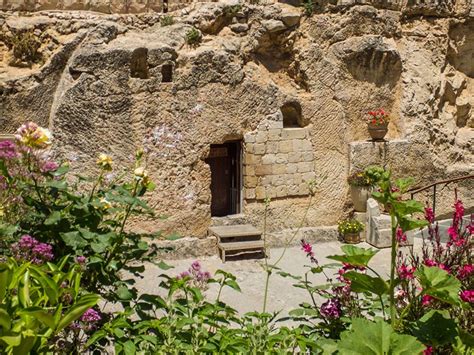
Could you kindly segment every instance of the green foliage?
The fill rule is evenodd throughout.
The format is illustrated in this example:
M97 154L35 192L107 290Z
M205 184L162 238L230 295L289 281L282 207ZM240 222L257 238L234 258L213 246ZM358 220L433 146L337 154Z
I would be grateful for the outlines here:
M305 14L309 17L313 14L314 10L314 5L312 0L304 0L302 5L304 9Z
M456 322L452 319L451 319L448 311L432 310L415 322L412 332L417 338L425 344L437 347L440 346L454 343L455 339L458 334Z
M389 286L384 280L378 277L374 277L367 275L351 271L344 274L345 278L351 281L351 287L352 291L357 292L369 292L379 296L383 295L388 294Z
M201 32L197 29L193 27L189 30L187 32L185 36L185 40L187 44L194 47L199 45L200 44L202 40L202 36Z
M455 277L451 275L446 271L438 267L431 267L421 266L415 273L415 275L418 279L423 289L423 294L431 296L441 301L455 305L460 303L459 294L461 285L460 281Z
M242 5L238 4L234 5L231 5L225 6L223 11L225 16L231 18L235 17L238 13L242 11Z
M379 318L374 323L365 319L356 319L352 321L352 329L341 334L341 339L337 347L339 353L343 354L366 355L378 355L382 354L405 355L411 355L422 354L426 347L414 337L409 335L397 334L392 327Z
M173 16L169 15L165 15L160 18L160 23L162 27L169 26L174 24L174 20Z
M26 354L31 351L37 353L41 353L54 350L56 345L53 340L59 335L67 336L64 333L65 328L81 317L85 311L96 305L99 298L97 295L84 292L80 286L82 274L79 264L68 270L64 270L67 263L67 256L57 264L48 263L42 266L34 265L28 262L19 264L11 258L0 264L0 349L2 353L13 354Z
M344 235L354 233L358 233L364 229L364 225L360 222L358 220L352 219L348 219L350 220L344 220L338 223L338 230L341 235Z
M334 255L326 257L330 259L355 266L366 267L374 255L378 253L378 250L361 248L353 245L345 245L340 248L344 253L344 255Z
M26 31L22 32L17 32L10 36L3 36L2 39L10 50L12 50L15 59L20 62L25 62L31 64L37 62L41 60L41 55L39 51L41 46L41 42L38 37L34 35L32 31Z

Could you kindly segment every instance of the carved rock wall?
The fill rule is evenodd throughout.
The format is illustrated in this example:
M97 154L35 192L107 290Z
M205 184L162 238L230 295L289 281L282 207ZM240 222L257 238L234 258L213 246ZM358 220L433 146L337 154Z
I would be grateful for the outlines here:
M160 14L126 15L108 15L86 12L42 12L28 16L0 12L0 22L3 36L31 29L42 41L42 60L27 66L11 66L11 50L6 45L0 46L0 128L11 133L22 121L33 120L50 127L58 144L56 155L71 160L76 170L89 173L99 152L110 153L118 165L129 166L134 150L146 144L150 150L148 169L158 188L149 198L158 213L170 216L166 221L136 221L137 228L151 232L162 229L187 236L204 237L211 222L210 168L206 161L211 145L241 138L244 147L243 212L245 221L261 227L265 208L262 197L274 197L267 214L269 229L274 231L297 226L306 214L305 226L334 225L351 210L346 177L352 168L380 161L392 168L397 176L411 175L420 183L472 173L474 169L473 134L473 19L463 12L445 12L442 6L426 19L395 7L386 10L378 6L326 3L312 17L303 17L301 9L284 4L240 6L234 9L223 3L200 3L175 14L175 25L161 27ZM365 123L367 110L383 107L392 114L388 140L394 141L394 149L387 151L355 142L369 139ZM296 102L301 110L302 128L283 128L282 107ZM194 26L203 33L203 42L195 48L186 44L185 35ZM317 179L318 189L307 214L306 181ZM171 80L163 80L171 69Z

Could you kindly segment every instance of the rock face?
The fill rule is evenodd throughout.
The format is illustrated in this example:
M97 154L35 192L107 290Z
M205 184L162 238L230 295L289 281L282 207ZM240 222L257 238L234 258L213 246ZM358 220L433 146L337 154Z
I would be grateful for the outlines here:
M267 213L267 227L277 239L278 231L301 225L315 227L335 224L351 210L346 179L348 172L375 163L391 167L398 176L412 175L419 185L474 172L474 59L474 21L467 1L430 2L404 1L320 1L313 16L304 16L301 9L285 4L258 5L231 3L196 3L173 14L174 24L162 25L163 14L111 15L88 12L38 12L26 16L8 12L0 13L2 33L0 45L0 129L9 134L23 121L33 120L52 129L57 145L57 155L70 160L78 171L89 171L99 152L112 154L117 166L130 166L130 158L136 149L144 145L151 149L147 167L158 188L149 198L158 213L170 216L164 221L136 221L136 227L149 233L157 230L174 231L184 236L204 238L211 221L211 171L208 159L213 146L228 142L241 142L241 190L236 194L244 221L262 228L266 197L273 198ZM366 111L384 107L392 115L386 143L367 142ZM28 30L40 40L38 58L28 63L15 61L9 39ZM458 193L468 207L473 205L472 184L459 184ZM187 44L185 38L194 26L203 36L198 46ZM318 182L309 210L308 181ZM445 199L451 204L452 194Z

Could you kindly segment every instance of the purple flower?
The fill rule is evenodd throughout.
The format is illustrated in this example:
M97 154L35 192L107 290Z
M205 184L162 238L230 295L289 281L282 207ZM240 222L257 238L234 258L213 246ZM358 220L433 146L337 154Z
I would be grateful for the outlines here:
M80 319L82 322L89 323L94 323L99 321L102 319L99 313L92 308L90 308L82 315Z
M201 269L201 263L200 265L199 261L195 261L191 264L191 268L195 271L200 271Z
M23 235L17 243L12 244L12 252L15 259L20 260L29 261L35 264L42 264L46 261L51 261L54 257L53 251L51 245L46 243L41 243L34 238L28 235Z
M342 314L341 307L339 300L335 298L329 300L322 304L320 308L320 312L323 317L327 319L336 319L340 318L341 314Z
M183 271L185 272L181 272L177 277L177 279L183 279L190 276L190 273L187 271Z
M10 141L6 140L8 141L4 141L0 142L0 159L12 159L16 157L17 157L17 155L16 146L14 142Z
M59 166L56 162L52 161L46 161L41 167L41 172L46 173L50 172L55 171L57 170Z
M84 256L77 256L76 258L76 262L81 265L83 265L87 262L87 258Z

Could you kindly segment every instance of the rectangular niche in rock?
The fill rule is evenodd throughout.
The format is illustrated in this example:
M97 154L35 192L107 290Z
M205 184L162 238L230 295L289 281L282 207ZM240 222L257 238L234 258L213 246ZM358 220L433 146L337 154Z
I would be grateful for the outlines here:
M164 83L168 83L172 82L173 69L173 65L171 64L163 64L161 68L161 72L162 78L161 82Z
M130 61L130 74L132 78L149 79L148 60L148 48L136 48L132 53Z

